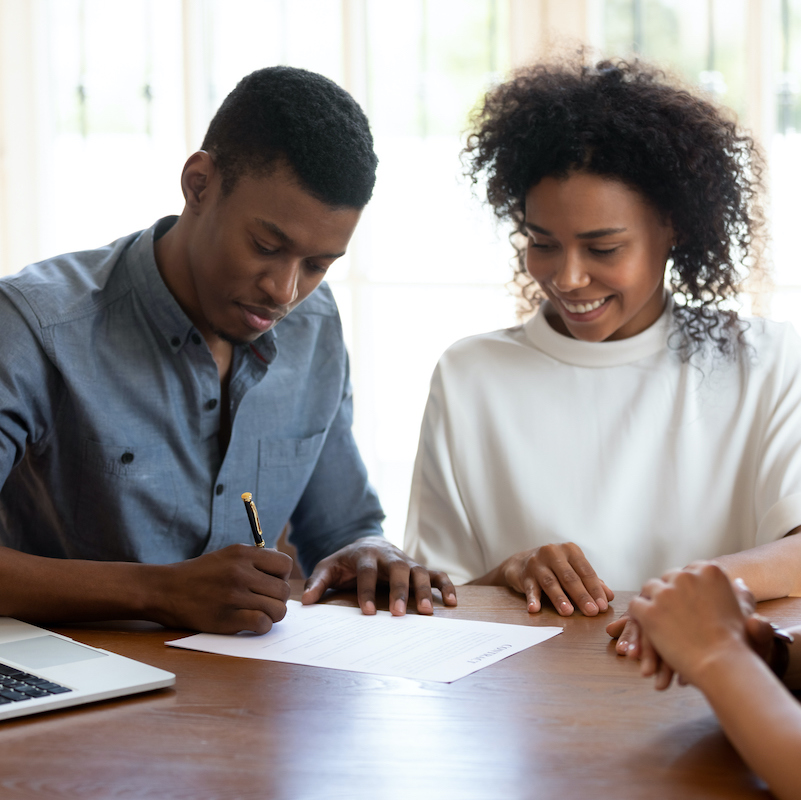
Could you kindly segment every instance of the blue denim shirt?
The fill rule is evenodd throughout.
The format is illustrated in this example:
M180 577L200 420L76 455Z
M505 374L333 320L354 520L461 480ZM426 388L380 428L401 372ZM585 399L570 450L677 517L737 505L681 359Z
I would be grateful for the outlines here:
M206 344L160 278L152 244L175 220L167 217L148 230L128 236L97 250L68 254L35 264L0 283L0 544L41 556L171 563L239 542L253 542L240 493L253 492L268 545L273 544L289 519L302 566L307 574L318 560L361 536L381 533L382 512L351 433L352 405L347 359L336 305L325 283L274 328L251 345L234 347L230 386L231 439L223 460L218 443L221 391L217 367Z

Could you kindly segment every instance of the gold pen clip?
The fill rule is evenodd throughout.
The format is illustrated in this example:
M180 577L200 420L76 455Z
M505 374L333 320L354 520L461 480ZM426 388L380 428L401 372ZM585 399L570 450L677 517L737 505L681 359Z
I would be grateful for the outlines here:
M250 492L244 492L241 496L244 503L249 520L256 548L257 547L264 548L265 546L257 510L254 503Z

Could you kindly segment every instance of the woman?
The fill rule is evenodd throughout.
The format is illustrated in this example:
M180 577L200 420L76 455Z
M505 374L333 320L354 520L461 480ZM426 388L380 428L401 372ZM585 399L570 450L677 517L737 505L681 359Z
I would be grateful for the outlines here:
M508 586L526 595L529 612L540 610L543 592L561 614L604 612L613 596L609 588L636 589L649 577L694 560L718 557L733 576L742 576L760 600L801 590L801 538L790 536L801 524L801 347L791 327L739 316L731 309L748 266L757 263L762 217L758 201L762 164L752 140L711 103L665 80L662 74L640 63L604 62L590 68L578 63L534 66L488 92L465 150L473 182L486 176L488 200L499 219L513 223L520 258L517 280L536 313L525 325L459 341L444 354L433 375L414 473L405 546L415 560L447 571L455 581ZM632 646L625 632L618 650Z
M786 632L777 631L761 617L745 613L725 573L715 564L699 563L648 582L641 593L629 606L629 612L640 625L646 637L655 647L661 659L643 658L641 671L645 677L657 674L657 688L668 688L672 669L680 674L683 682L693 684L706 695L730 740L750 767L767 781L773 793L780 798L798 798L801 794L801 764L796 757L801 750L801 709L777 679L793 690L801 688L801 628Z

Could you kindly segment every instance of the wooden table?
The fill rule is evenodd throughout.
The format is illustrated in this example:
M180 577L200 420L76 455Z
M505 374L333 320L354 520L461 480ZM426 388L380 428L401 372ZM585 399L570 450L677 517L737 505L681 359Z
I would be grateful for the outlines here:
M502 588L460 587L458 609L435 608L438 615L532 625L564 625L565 633L449 685L226 657L165 647L163 642L186 634L141 622L57 628L77 640L156 665L177 674L176 687L136 697L0 723L0 798L34 797L87 798L344 798L433 798L451 800L510 798L748 798L769 796L726 741L702 695L690 687L659 693L637 675L636 665L616 656L603 627L624 609L630 594L619 595L611 612L593 619L576 616L563 620L550 610L529 617L521 598ZM801 599L765 603L763 611L781 623L801 620ZM354 603L351 596L334 596L330 602Z

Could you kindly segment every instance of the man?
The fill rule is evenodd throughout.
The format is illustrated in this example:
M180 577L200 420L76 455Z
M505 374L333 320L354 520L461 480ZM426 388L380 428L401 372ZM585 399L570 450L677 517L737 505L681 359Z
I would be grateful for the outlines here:
M35 620L79 620L130 617L211 632L266 631L285 615L291 559L279 552L242 545L250 534L240 493L253 491L268 544L273 544L289 519L302 566L309 572L303 602L316 602L327 589L356 585L362 611L374 614L376 581L389 582L391 611L404 614L411 587L419 613L432 613L431 584L453 605L456 595L446 575L421 568L381 537L382 512L350 432L352 409L347 360L335 303L323 279L327 270L344 252L373 188L377 161L366 117L352 98L333 82L305 70L277 67L255 72L241 81L214 116L200 151L189 157L182 174L184 212L97 250L64 255L29 267L0 283L0 545L0 614ZM117 191L137 177L125 175L123 157Z

